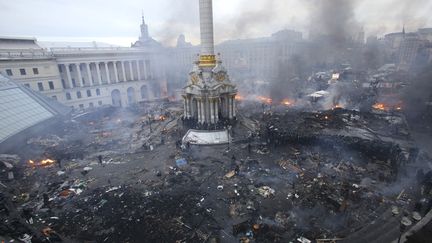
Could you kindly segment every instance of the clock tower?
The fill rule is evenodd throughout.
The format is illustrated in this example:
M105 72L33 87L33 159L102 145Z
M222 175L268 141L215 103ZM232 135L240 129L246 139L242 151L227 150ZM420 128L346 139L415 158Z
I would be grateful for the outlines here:
M189 74L187 85L183 89L184 112L183 116L185 120L189 120L197 123L201 125L212 125L220 123L222 121L231 121L236 119L236 110L235 97L237 93L236 86L230 82L229 76L219 57L216 57L214 50L213 19L212 0L199 0L201 48L198 60L194 64Z

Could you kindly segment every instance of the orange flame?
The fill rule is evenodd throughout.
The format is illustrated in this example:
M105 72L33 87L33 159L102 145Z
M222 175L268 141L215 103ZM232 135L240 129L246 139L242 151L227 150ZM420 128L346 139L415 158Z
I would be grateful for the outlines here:
M273 100L271 98L262 96L259 96L257 97L259 101L264 102L262 103L272 104Z
M289 106L293 105L293 102L291 100L287 99L283 99L281 103L282 105Z
M238 94L235 96L235 100L242 101L240 100L244 100L244 97Z
M335 104L337 105L334 105L333 109L338 109L343 108L343 106L339 104Z
M383 103L377 103L372 106L374 109L380 110L384 111L382 110L387 110L387 108L385 104Z
M54 163L55 163L55 161L51 159L46 159L42 160L38 163L34 162L36 161L30 160L28 161L31 166L37 166L35 165L44 166L48 166Z
M49 159L44 159L46 160L42 160L40 163L40 165L44 166L49 165L54 163L56 161Z

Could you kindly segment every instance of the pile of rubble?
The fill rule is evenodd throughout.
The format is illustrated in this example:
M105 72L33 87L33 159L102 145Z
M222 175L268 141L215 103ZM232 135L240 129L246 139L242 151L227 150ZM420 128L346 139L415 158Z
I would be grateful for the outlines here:
M418 166L430 159L413 148L403 117L382 113L365 113L336 109L322 112L287 111L282 113L269 113L240 121L232 130L234 142L224 145L199 147L179 145L182 135L175 111L164 114L164 119L149 119L149 113L117 111L109 113L91 114L66 122L62 133L42 135L30 140L19 156L0 156L6 170L14 170L14 179L2 180L1 186L6 190L0 197L1 236L8 236L7 240L32 238L32 242L53 242L60 239L72 242L137 242L148 241L181 242L321 242L334 239L354 242L350 236L367 229L374 222L416 222L422 219L431 207L432 172L418 170ZM372 225L373 229L355 238L372 237L385 229ZM249 131L247 123L254 123L255 130ZM2 157L16 160L4 163ZM41 163L49 158L53 163ZM388 232L393 237L395 232Z

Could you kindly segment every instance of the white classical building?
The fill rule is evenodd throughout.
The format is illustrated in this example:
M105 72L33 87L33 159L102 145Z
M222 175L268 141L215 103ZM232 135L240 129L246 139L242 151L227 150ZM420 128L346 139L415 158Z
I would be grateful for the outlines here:
M148 28L143 19L141 26L141 36L132 48L112 47L51 48L47 49L40 47L35 38L16 38L0 37L0 73L14 80L18 83L31 88L75 109L84 109L107 105L120 106L126 107L144 101L149 101L167 98L167 87L163 62L163 48L148 35Z
M62 100L63 96L63 88L61 84L61 81L54 56L37 45L36 39L28 38L14 38L0 37L0 73L9 78L16 81L20 84L42 93L49 97L59 100Z
M66 103L83 108L98 106L105 104L110 104L114 106L128 106L141 101L146 101L158 99L166 97L166 82L162 79L163 73L156 67L157 63L156 58L158 57L157 53L152 53L145 50L129 48L105 48L93 49L77 48L73 49L67 48L65 49L53 49L51 50L56 59L57 64L63 88L64 87Z
M187 86L183 88L184 114L184 118L193 120L201 124L214 124L218 123L220 119L225 119L230 120L236 118L236 112L235 97L237 93L236 87L231 82L226 70L222 65L221 61L216 59L214 50L212 0L199 0L200 20L201 46L199 61L195 62L194 66L189 75Z

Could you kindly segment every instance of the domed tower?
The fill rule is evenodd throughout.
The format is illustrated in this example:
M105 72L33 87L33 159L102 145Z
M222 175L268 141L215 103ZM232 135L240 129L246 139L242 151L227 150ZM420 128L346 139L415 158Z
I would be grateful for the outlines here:
M219 57L217 60L214 50L213 21L212 0L199 0L200 24L201 44L201 48L198 61L194 63L193 67L188 78L187 86L183 88L183 92L182 96L184 100L184 118L194 120L200 124L217 124L221 119L232 120L236 118L236 110L235 97L237 93L236 86L231 83L227 71L223 66Z

